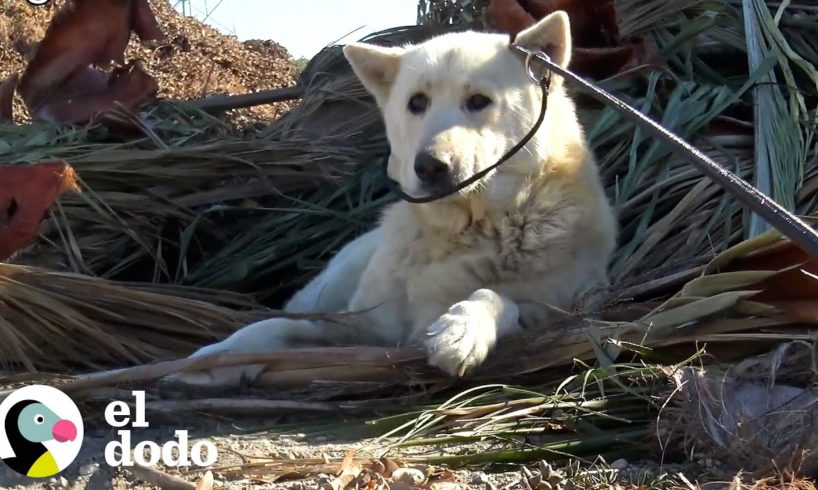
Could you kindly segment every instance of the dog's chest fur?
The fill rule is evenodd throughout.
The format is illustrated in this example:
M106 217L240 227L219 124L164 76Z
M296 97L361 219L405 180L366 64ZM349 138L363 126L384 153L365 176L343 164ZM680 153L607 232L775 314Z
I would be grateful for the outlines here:
M478 288L495 288L502 291L506 284L523 284L527 279L542 275L550 260L546 260L546 254L566 263L575 261L575 252L571 250L556 250L551 247L553 240L569 232L560 228L560 218L564 213L558 202L542 202L538 207L526 201L506 211L493 213L481 208L480 203L441 204L420 208L399 202L386 212L382 226L392 250L381 257L388 262L398 289L404 292L405 305L412 311L416 306L429 304L448 305L466 298ZM536 294L537 288L532 289L529 294Z

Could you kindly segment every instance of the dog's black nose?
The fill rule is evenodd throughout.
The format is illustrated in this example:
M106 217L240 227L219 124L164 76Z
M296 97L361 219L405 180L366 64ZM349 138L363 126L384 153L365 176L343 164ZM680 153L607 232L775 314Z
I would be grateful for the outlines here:
M450 180L449 167L443 162L426 152L418 154L414 161L414 170L420 181L433 187L441 187L450 184Z

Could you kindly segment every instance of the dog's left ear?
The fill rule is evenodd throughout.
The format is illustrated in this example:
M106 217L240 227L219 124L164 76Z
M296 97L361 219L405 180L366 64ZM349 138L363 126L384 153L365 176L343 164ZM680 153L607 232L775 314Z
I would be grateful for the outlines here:
M569 17L565 11L557 11L548 15L532 26L517 34L514 43L528 49L542 51L554 61L563 67L567 67L571 58L571 37Z
M384 47L362 43L353 43L343 47L343 52L354 72L364 86L375 98L379 106L384 106L399 69L401 56L405 48L393 47Z

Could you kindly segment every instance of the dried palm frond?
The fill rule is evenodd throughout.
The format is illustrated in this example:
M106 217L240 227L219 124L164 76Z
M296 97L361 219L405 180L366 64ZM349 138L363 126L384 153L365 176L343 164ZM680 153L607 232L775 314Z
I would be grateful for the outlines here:
M399 436L401 448L491 440L492 450L417 459L434 464L480 465L606 454L644 456L657 449L688 448L685 442L733 457L728 463L753 456L760 470L767 464L815 466L795 453L816 444L810 433L788 429L814 426L814 404L795 406L801 412L754 411L755 419L730 420L720 405L732 406L737 393L723 375L775 396L783 385L802 391L816 380L811 347L818 322L818 265L775 233L755 234L743 209L724 191L617 114L576 92L580 113L621 224L620 246L610 267L614 283L602 311L576 311L521 338L504 340L483 368L456 383L426 365L422 350L344 347L153 361L178 357L262 315L272 315L246 298L199 287L251 293L272 305L310 277L346 242L373 225L381 208L390 200L380 166L388 148L378 111L341 56L336 46L318 55L301 76L306 95L294 110L272 125L240 133L208 115L183 104L160 103L145 115L141 134L124 137L97 128L0 127L0 155L11 163L63 157L77 170L85 193L61 199L40 239L21 259L72 272L50 272L10 265L0 266L0 360L30 369L136 366L66 377L60 386L78 400L107 400L105 389L123 384L151 390L148 410L227 413L291 410L357 417L368 410L393 414L357 425L346 420L342 431ZM616 0L621 34L645 38L666 63L644 76L617 76L599 83L656 118L746 180L765 179L774 198L804 216L818 212L818 156L813 135L818 97L818 12L808 2ZM228 400L223 392L201 396L156 380L171 372L248 363L267 364L254 397ZM385 44L400 44L458 27L438 26L394 29L366 39ZM757 30L745 36L743 6L752 6ZM774 353L730 367L730 363L783 346L789 356ZM303 423L289 429L326 434L333 430ZM286 402L269 399L270 387L289 389ZM258 463L259 472L286 471L287 465ZM762 121L751 109L756 102L770 110ZM684 392L679 379L700 390ZM761 57L747 54L757 44ZM175 400L163 399L169 388Z
M311 276L338 247L370 226L382 205L389 201L378 164L387 148L377 110L334 47L314 59L304 72L305 98L294 111L263 131L239 135L213 118L180 105L162 104L148 114L144 138L114 144L95 127L75 130L45 126L3 128L12 160L25 161L60 155L73 163L87 192L62 200L40 244L20 260L43 262L53 253L50 265L98 276L187 284L256 293L259 297L277 299ZM612 266L613 276L622 287L643 280L664 280L693 269L743 236L742 210L727 194L655 142L646 141L634 127L610 110L585 101L579 93L582 113L622 223L621 244ZM667 6L657 0L619 2L624 33L650 35L668 58L669 69L684 80L655 73L642 84L632 81L617 90L640 108L663 114L662 121L744 177L753 177L752 136L741 110L752 86L780 61L770 57L752 74L739 65L725 78L711 67L745 49L738 27L738 9L728 1ZM370 39L387 45L433 34L444 28L399 28ZM795 198L800 212L812 212L817 204L813 192L799 192ZM636 10L657 21L649 26L631 21ZM816 170L805 164L804 184L815 187ZM616 87L616 79L604 83Z
M29 370L61 370L149 362L190 352L202 343L219 340L248 322L272 314L245 297L225 292L174 286L125 284L68 273L62 273L0 263L0 364L4 369L25 367Z
M58 155L76 166L84 193L60 202L39 244L17 257L16 262L116 279L185 284L258 293L262 298L279 297L304 281L336 248L370 226L387 197L377 164L387 150L379 113L346 64L339 66L340 49L334 48L317 57L304 71L302 81L310 88L298 108L271 126L256 132L238 133L216 119L185 104L164 102L145 114L144 136L120 141L97 126L73 130L45 125L0 128L7 144L6 160L19 163ZM384 35L395 43L420 35L410 29L396 29ZM440 32L441 28L426 28L424 36ZM363 162L375 164L370 168L362 167Z
M309 64L302 77L306 95L296 109L267 128L240 134L211 116L181 104L162 103L146 113L142 136L125 139L96 127L70 129L45 125L2 127L3 154L10 161L35 161L50 157L63 157L76 168L85 193L61 199L38 244L16 260L100 277L186 285L252 293L274 303L313 275L340 246L372 225L382 206L390 200L379 165L387 146L378 110L343 60L338 47L326 49ZM656 71L645 80L607 80L602 83L645 110L662 115L663 124L692 140L714 158L748 179L753 177L753 141L747 109L752 86L791 59L807 74L818 56L798 35L805 34L800 20L817 14L808 9L791 18L784 12L778 25L766 23L764 32L788 57L767 57L753 72L743 63L720 66L745 50L739 19L740 10L733 1L668 3L657 0L621 0L618 4L622 34L650 37L667 60L667 71ZM741 238L745 228L742 208L721 189L614 113L577 95L585 123L622 224L621 242L611 269L619 288L632 292L635 281L671 284ZM816 177L812 149L808 144L798 159L801 169L785 165L771 176L781 189L803 180L804 186L791 203L804 213L816 210ZM365 39L384 44L397 44L434 35L451 27L398 28ZM577 357L595 353L585 346L576 351L564 344L573 340L584 346L582 325L556 343ZM792 75L798 90L781 91L782 97L817 93L812 79ZM620 324L600 324L603 333Z
M161 104L147 114L143 138L125 140L94 128L70 130L39 126L26 129L3 128L8 161L26 161L51 157L63 157L77 169L86 192L63 200L38 245L18 259L19 263L40 265L110 278L212 287L252 293L273 305L311 277L341 245L371 226L383 205L390 200L380 166L388 149L378 111L345 62L338 46L319 53L301 76L306 95L294 110L269 127L238 134L212 117L180 104ZM774 86L775 106L799 108L759 136L776 152L770 176L775 198L804 214L818 210L814 189L818 188L809 106L818 94L811 73L818 58L813 32L805 22L818 14L793 3L779 15L778 25L761 12L758 17L769 52L753 70L748 67L738 0L670 2L658 0L618 0L621 35L648 38L668 64L645 78L634 77L606 79L603 85L644 110L660 116L664 124L749 181L755 178L752 102L753 88L779 71L786 86ZM578 95L580 111L622 226L620 246L611 269L617 281L631 281L661 267L685 270L695 261L703 262L740 240L747 231L745 214L737 202L691 167L613 112ZM419 40L441 32L469 26L402 27L367 37L367 41L390 45Z
M818 300L818 265L776 233L767 233L729 249L710 262L703 272L663 302L645 302L624 311L616 301L602 312L571 314L559 323L534 330L519 338L509 339L498 347L495 355L470 378L475 382L486 383L525 378L554 369L563 369L578 361L611 365L628 352L651 360L684 359L698 350L673 352L674 348L688 348L697 342L714 344L710 354L725 359L734 359L748 349L767 348L784 340L811 339L809 326L818 323L818 317L811 316ZM171 361L92 375L93 386L153 379L181 370L263 363L269 365L261 380L290 385L295 381L350 381L436 384L446 379L439 373L424 366L423 352L410 348L388 349L372 347L302 348L255 354L221 354L200 359ZM84 390L88 381L82 376L78 381Z
M191 412L246 416L266 410L298 412L309 411L315 425L300 423L297 432L329 434L336 430L359 437L383 436L382 449L397 450L489 441L492 449L459 455L417 455L412 461L453 466L521 463L539 460L560 461L572 456L592 458L599 455L642 458L658 450L685 449L685 437L711 437L685 403L719 403L717 398L687 400L674 382L679 373L722 372L756 385L805 387L814 382L814 349L803 349L793 356L774 354L765 361L751 359L731 369L725 363L781 345L811 346L818 320L818 265L777 233L766 233L728 249L697 271L670 296L663 292L668 284L659 280L655 289L643 289L644 297L664 299L623 305L612 290L613 303L602 312L576 313L559 324L501 344L483 368L456 384L426 366L422 350L363 347L295 349L259 354L232 354L158 362L122 369L63 377L59 386L77 401L107 401L109 388L124 385L150 391L148 410L155 414ZM240 399L222 389L197 391L156 380L174 371L263 362L268 366L260 381L263 392ZM802 462L788 449L804 447L798 431L774 430L782 437L754 453L760 457L778 450L777 462ZM246 471L273 472L280 466L269 461ZM723 388L720 378L706 378L711 394ZM738 437L731 454L753 450ZM371 420L359 418L373 412L393 414ZM339 412L354 420L332 425ZM722 412L714 412L714 423L724 423ZM783 414L771 412L770 424ZM656 439L657 416L662 439ZM309 387L308 391L280 391Z

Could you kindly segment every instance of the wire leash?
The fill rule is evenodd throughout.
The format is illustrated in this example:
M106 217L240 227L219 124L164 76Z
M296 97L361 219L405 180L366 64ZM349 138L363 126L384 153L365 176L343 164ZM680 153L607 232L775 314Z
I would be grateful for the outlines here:
M723 167L680 137L618 98L553 61L542 51L528 49L512 43L508 48L525 56L525 69L529 78L541 87L543 95L541 110L538 119L526 136L491 166L481 171L444 193L418 198L405 194L397 182L387 178L390 188L404 200L411 203L429 203L449 196L476 182L504 163L525 146L539 129L545 117L551 74L555 73L580 85L588 90L593 97L620 113L664 143L691 163L707 177L714 181L742 205L761 216L765 221L802 249L814 260L818 260L818 232L770 198L739 177ZM541 77L534 73L532 64L534 60L546 69L546 74Z

